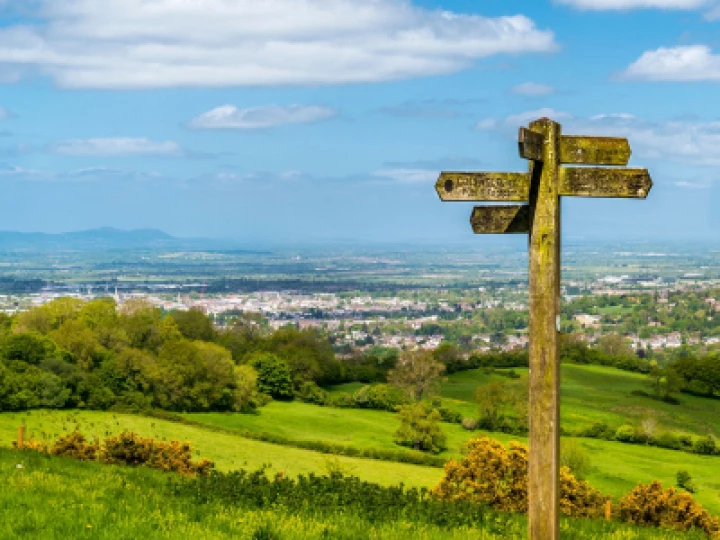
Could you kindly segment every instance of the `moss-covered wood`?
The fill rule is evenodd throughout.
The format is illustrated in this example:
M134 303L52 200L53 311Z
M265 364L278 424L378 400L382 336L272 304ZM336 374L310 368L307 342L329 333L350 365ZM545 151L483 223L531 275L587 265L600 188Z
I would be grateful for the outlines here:
M624 138L581 136L563 136L560 143L560 162L569 164L606 165L617 165L626 166L632 154L628 140Z
M560 398L557 317L559 313L560 289L560 205L558 186L561 126L547 118L529 124L532 130L543 133L544 140L542 162L530 162L531 178L530 202L531 214L529 246L530 312L529 343L530 372L529 377L529 469L528 473L529 519L529 537L533 540L557 540L559 536L559 402Z
M528 200L530 182L528 173L507 173L483 172L475 173L453 172L442 172L436 184L436 190L442 201L510 201L524 202Z
M585 167L563 167L560 171L560 195L571 196L617 198L646 198L653 184L647 169L630 168L620 169Z
M528 205L498 205L494 206L478 206L474 208L470 220L473 231L477 234L525 233L529 233L530 210Z
M539 161L543 160L543 149L544 139L542 134L532 131L522 126L519 131L518 144L520 158Z

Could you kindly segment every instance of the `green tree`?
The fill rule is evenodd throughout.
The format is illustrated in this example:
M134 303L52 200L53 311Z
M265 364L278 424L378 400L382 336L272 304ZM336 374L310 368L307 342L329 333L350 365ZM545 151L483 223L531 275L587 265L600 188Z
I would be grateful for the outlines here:
M445 366L436 360L430 351L419 349L402 351L397 366L388 372L388 382L406 391L412 400L419 401L432 395L437 389L442 379L442 375L445 371Z
M439 453L447 448L445 435L440 428L441 415L436 409L432 409L422 402L399 407L398 415L401 423L395 434L395 442L402 446L407 446L417 450Z
M257 387L258 373L251 365L244 364L234 367L235 383L236 387L233 394L234 402L234 409L239 412L245 412L254 409L254 397L257 391Z
M201 310L197 308L192 308L188 310L175 310L170 314L175 321L181 334L187 339L192 340L214 341L216 337L216 332L212 320Z
M265 353L254 353L250 358L248 363L257 371L257 386L259 391L269 395L275 399L284 400L292 399L294 394L292 380L287 362L273 354Z

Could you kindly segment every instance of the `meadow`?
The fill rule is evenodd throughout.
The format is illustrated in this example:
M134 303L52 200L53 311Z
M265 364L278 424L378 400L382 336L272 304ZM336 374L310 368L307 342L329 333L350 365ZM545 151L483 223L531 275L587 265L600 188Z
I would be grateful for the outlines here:
M258 508L241 512L225 508L214 512L188 508L179 502L166 501L156 493L162 478L152 471L119 469L91 464L36 458L30 453L17 454L8 449L16 438L19 424L26 427L26 438L48 441L77 429L90 438L105 438L127 430L160 440L191 441L195 456L211 459L220 471L268 467L268 472L289 475L340 471L377 484L433 488L444 474L441 468L326 454L294 447L292 442L321 441L364 450L399 450L392 439L399 422L392 412L324 407L303 403L273 401L255 414L221 413L188 413L177 420L111 412L42 410L0 413L0 456L3 460L3 482L34 479L36 491L20 490L20 498L1 502L4 515L31 503L27 496L41 500L78 500L69 517L53 525L56 537L116 538L115 532L98 532L117 518L123 523L117 531L139 529L151 537L250 537L279 515L280 538L346 538L321 531L366 530L369 538L501 538L524 537L524 524L521 518L501 537L486 529L449 532L427 524L369 524L345 515L328 522L326 517L287 515ZM604 367L563 365L562 427L575 430L601 421L612 425L635 424L652 409L661 429L700 435L720 432L720 401L682 395L680 405L671 405L632 395L630 391L642 387L644 376ZM696 500L714 514L720 514L720 458L633 444L578 437L577 444L586 451L593 464L586 477L593 486L617 499L638 484L660 479L664 486L675 485L678 470L687 470L697 486ZM471 417L477 414L472 398L477 385L508 378L478 370L451 374L441 388L443 404ZM439 456L445 459L460 458L462 445L473 436L487 435L505 444L514 439L526 443L526 438L502 433L468 432L457 424L442 423L449 448ZM124 517L112 516L118 510L107 502L118 496L117 485L135 486L148 492L152 513L132 512L134 501L128 499ZM4 538L12 531L31 531L45 523L44 510L32 510L0 532ZM82 489L64 484L67 477L81 485L97 474L103 483L82 503ZM597 538L671 538L675 536L638 536L637 529L612 530ZM242 436L242 432L273 434L288 441L282 446ZM91 530L85 530L73 521L89 511ZM331 392L351 392L362 386L356 383L332 388ZM13 470L15 460L26 465L23 473ZM566 537L593 538L587 529L583 535Z
M561 424L564 429L572 432L589 427L596 422L605 422L614 428L624 424L636 424L649 414L655 417L658 430L667 430L695 436L706 436L710 434L720 434L720 400L679 393L680 405L674 405L645 397L630 394L634 390L648 390L646 384L647 376L614 368L592 365L562 364L561 369ZM504 377L496 374L487 375L481 368L452 374L448 377L441 390L445 405L471 417L477 415L477 408L473 401L473 395L476 388L493 380L508 380ZM513 368L518 375L527 374L527 368Z
M202 503L169 488L176 475L143 468L105 465L0 448L0 534L1 538L86 539L158 538L201 539L232 538L262 540L334 539L339 540L375 539L450 540L472 538L483 540L520 539L527 536L525 516L486 512L481 525L450 528L406 519L374 520L362 519L336 506L292 512L277 506L265 508L250 504L228 504L210 500ZM706 537L699 533L682 533L658 529L646 529L597 520L577 520L562 518L561 537L572 540L672 540L676 539L699 540Z

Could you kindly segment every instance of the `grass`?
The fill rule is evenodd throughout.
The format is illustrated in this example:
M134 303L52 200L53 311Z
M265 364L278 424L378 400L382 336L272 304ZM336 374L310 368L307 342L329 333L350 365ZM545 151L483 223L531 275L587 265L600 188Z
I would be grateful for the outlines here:
M0 445L8 446L16 437L18 424L26 424L27 436L47 441L77 428L88 436L102 438L127 430L162 440L190 440L198 456L214 460L220 470L256 469L266 464L289 475L326 472L329 466L336 466L367 481L390 485L402 482L406 485L432 487L441 479L442 469L340 456L329 456L316 452L247 439L227 431L219 432L210 428L266 432L282 436L292 441L319 440L364 449L399 449L392 440L398 421L391 412L327 408L301 403L272 402L257 415L207 413L185 415L192 421L208 424L209 429L155 418L95 411L33 411L21 413L0 413ZM637 422L652 406L662 428L699 434L703 428L717 432L720 414L718 401L682 395L683 405L674 406L633 396L628 393L642 384L643 376L603 367L564 365L563 370L563 395L562 418L565 426L580 427L602 420L614 425ZM617 499L640 482L646 483L658 478L666 486L675 485L677 470L688 470L699 489L694 497L713 514L720 514L720 459L652 447L589 439L578 439L587 451L595 468L587 475L591 484ZM471 401L476 386L498 376L474 370L451 375L442 390L445 403L471 416L476 415L476 407ZM443 457L460 457L460 445L473 436L482 436L483 432L468 433L455 424L442 424L450 445ZM489 436L507 444L511 439L526 442L526 438L490 432Z
M632 391L645 388L646 375L601 366L564 364L561 368L561 422L563 427L572 431L588 427L594 423L604 421L615 427L625 424L637 425L647 414L656 417L659 429L699 436L711 434L720 435L720 400L705 398L683 394L679 396L681 405L673 405L643 397L630 395ZM471 417L477 416L477 408L473 402L473 393L478 386L493 380L508 380L500 375L486 375L482 369L452 373L442 388L442 396L447 399L447 405ZM528 369L514 368L518 374L526 374Z
M296 402L272 402L261 409L260 415L245 415L218 413L196 413L183 415L192 420L229 429L269 432L297 441L307 440L322 441L365 449L399 450L393 439L399 424L393 413L382 411L358 409L342 409L318 406ZM458 456L461 448L469 437L469 433L458 424L443 424L443 430L447 437L449 450L440 455L445 457Z
M0 448L0 538L89 539L161 538L166 539L241 539L310 540L317 539L354 540L362 538L384 539L457 540L471 538L483 540L521 539L527 536L525 516L498 515L500 526L491 522L485 528L465 527L450 529L406 520L369 522L351 515L340 508L311 509L294 515L281 508L255 509L210 503L195 504L185 497L173 495L166 487L168 475L147 469L104 465ZM611 522L561 519L561 537L570 540L671 540L675 539L700 540L705 535L633 527ZM24 469L17 469L17 463L23 463Z
M33 438L40 440L51 440L76 428L88 437L104 438L124 431L133 431L144 437L153 437L159 440L172 440L191 441L196 456L211 459L219 470L233 470L243 468L255 470L269 463L271 471L280 471L291 475L326 472L329 461L368 481L384 485L393 485L402 482L409 486L431 486L436 484L442 476L442 469L340 456L329 456L316 452L252 440L230 434L214 432L200 427L189 426L164 420L133 415L95 411L61 411L38 410L20 413L0 413L0 445L10 448L12 441L17 440L17 427L22 424L26 425L26 439Z
M682 468L689 472L698 486L697 500L713 513L720 514L720 458L696 455L664 449L592 439L577 439L591 457L593 468L587 477L591 484L616 499L629 491L639 482L647 483L658 478L667 487L675 484L677 471ZM192 420L229 429L256 429L281 434L290 438L322 440L341 443L362 448L398 448L392 442L392 435L397 426L397 421L390 412L327 408L299 403L272 403L257 416L234 414L187 414ZM448 435L450 447L442 456L460 458L460 446L473 436L488 436L506 444L513 440L527 444L527 438L499 433L468 432L456 425L442 424L443 431ZM353 473L365 479L365 472L358 469Z

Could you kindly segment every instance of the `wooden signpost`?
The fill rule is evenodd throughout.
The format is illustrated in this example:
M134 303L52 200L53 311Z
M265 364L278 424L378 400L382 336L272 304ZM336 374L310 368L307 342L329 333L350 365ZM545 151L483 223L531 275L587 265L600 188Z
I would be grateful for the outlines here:
M646 198L653 184L646 169L591 167L563 167L561 164L626 166L632 152L627 140L622 138L571 136L562 136L561 125L544 117L519 130L519 156L529 160L529 173L472 173L442 172L436 184L436 189L442 201L489 201L522 202L527 204L478 206L472 211L471 222L474 233L529 233L529 287L530 303L529 352L530 360L529 403L529 537L533 540L554 540L559 538L559 369L558 346L560 299L560 196L632 198Z

